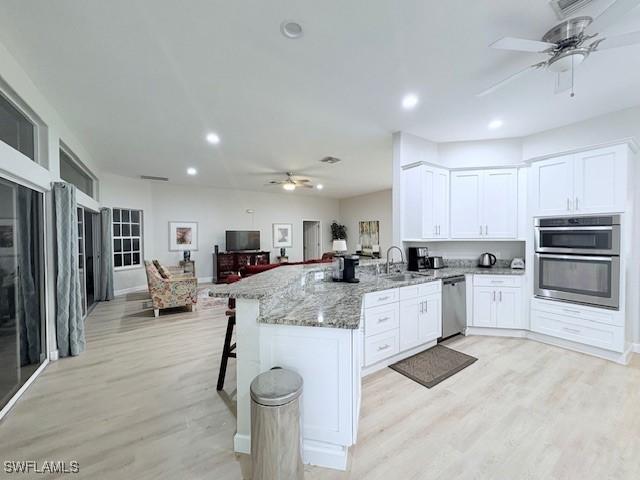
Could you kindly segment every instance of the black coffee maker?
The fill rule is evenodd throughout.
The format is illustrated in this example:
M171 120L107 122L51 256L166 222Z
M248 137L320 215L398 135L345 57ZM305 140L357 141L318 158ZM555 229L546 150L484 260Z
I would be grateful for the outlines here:
M334 262L336 262L335 270L333 276L334 281L350 283L357 283L360 281L356 276L356 268L359 264L359 256L355 255L346 255L342 256L334 256Z

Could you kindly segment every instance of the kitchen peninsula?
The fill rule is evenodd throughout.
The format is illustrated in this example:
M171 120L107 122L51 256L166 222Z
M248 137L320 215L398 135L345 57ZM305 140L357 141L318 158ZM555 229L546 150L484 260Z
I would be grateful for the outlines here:
M234 447L237 452L250 453L250 405L249 384L256 375L275 366L292 369L301 375L304 381L303 408L304 462L342 470L346 469L349 445L356 443L360 405L361 380L363 376L435 345L441 333L441 300L442 280L463 275L485 274L518 276L525 271L506 268L481 269L465 264L420 274L404 272L387 275L377 273L385 264L380 261L370 261L358 267L359 283L331 282L331 266L324 264L285 266L254 275L234 284L213 286L210 291L211 296L236 298L237 392L237 432L234 439ZM416 308L402 311L416 316L406 323L409 327L404 330L400 310L400 302ZM425 308L418 311L418 300L424 301Z

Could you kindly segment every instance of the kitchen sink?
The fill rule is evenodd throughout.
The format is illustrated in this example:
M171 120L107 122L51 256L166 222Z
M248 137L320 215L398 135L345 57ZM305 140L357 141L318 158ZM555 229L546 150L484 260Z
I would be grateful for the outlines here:
M394 274L390 274L381 276L386 280L397 282L403 282L420 278L424 277L425 275L414 273L398 273Z

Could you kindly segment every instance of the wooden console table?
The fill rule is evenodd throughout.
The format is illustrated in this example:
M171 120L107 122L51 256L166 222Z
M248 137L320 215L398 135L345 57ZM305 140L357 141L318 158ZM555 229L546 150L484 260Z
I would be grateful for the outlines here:
M270 263L270 252L266 251L257 251L255 252L220 252L213 254L213 283L225 283L228 275L237 275L241 267L248 265L261 265Z

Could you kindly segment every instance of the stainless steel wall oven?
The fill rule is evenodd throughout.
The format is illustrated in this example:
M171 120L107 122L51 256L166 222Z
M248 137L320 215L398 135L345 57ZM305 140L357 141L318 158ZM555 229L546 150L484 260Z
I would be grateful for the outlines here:
M535 222L535 280L534 293L538 297L618 309L620 292L620 215L582 217L538 218Z

